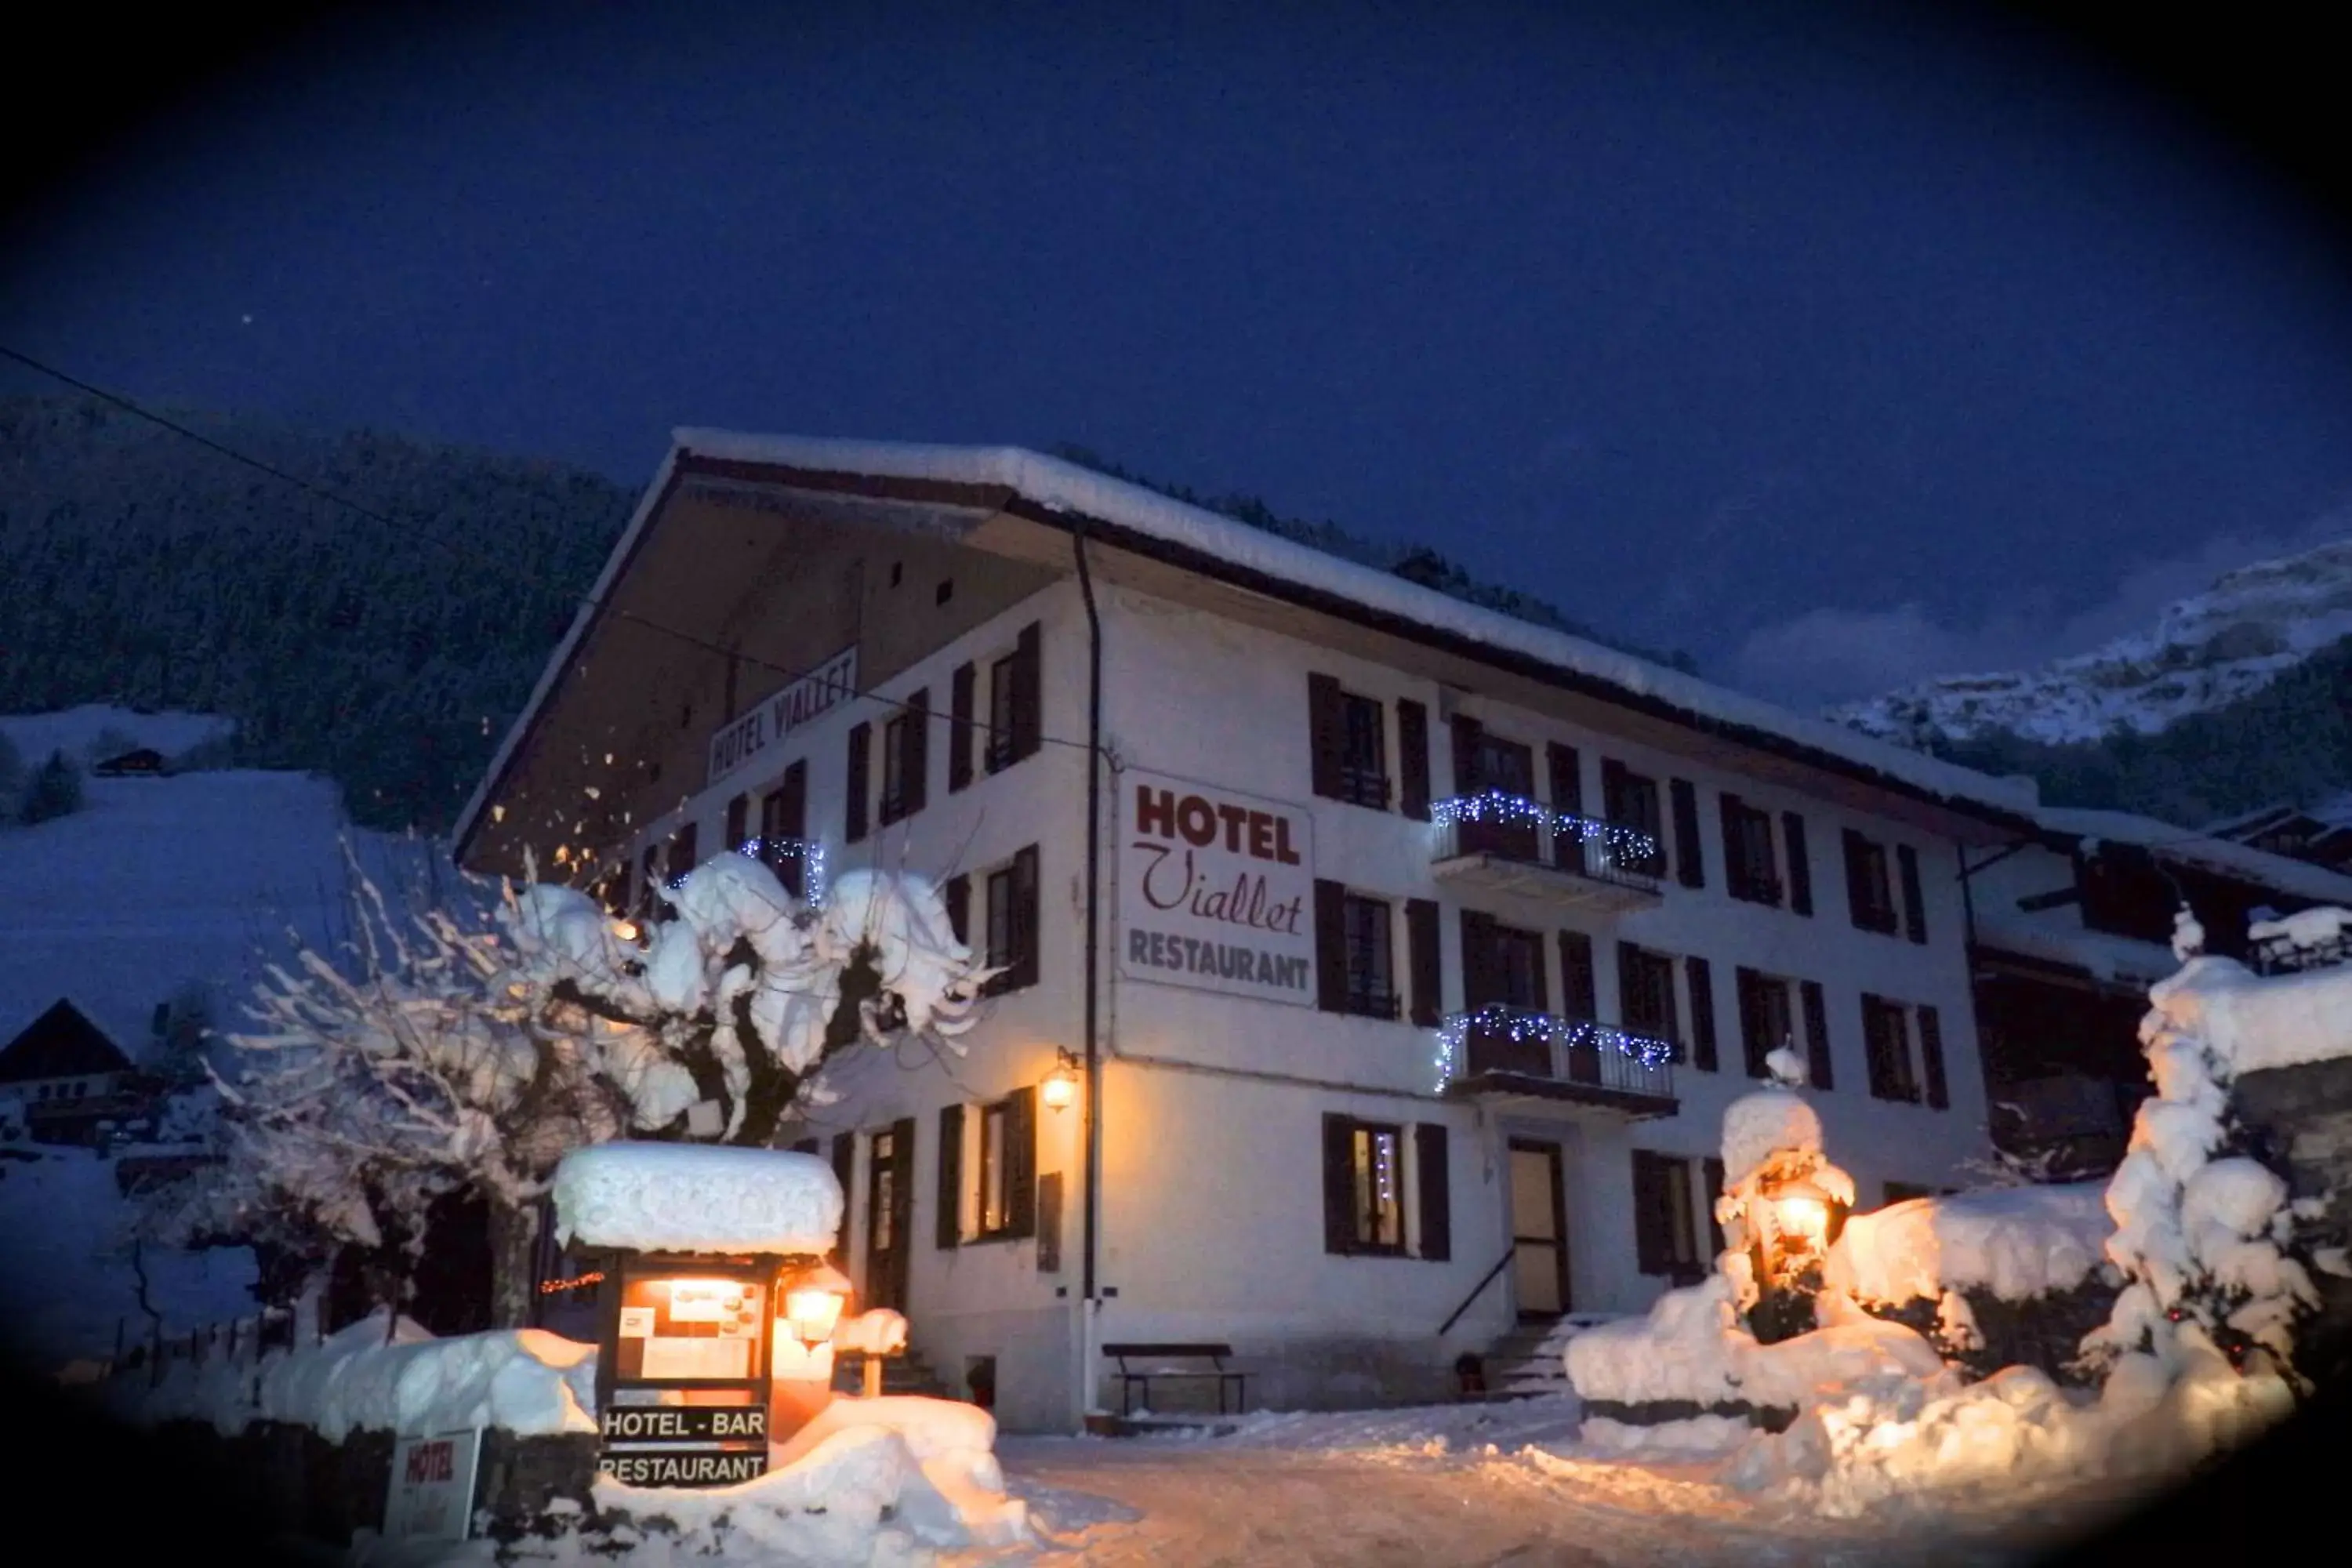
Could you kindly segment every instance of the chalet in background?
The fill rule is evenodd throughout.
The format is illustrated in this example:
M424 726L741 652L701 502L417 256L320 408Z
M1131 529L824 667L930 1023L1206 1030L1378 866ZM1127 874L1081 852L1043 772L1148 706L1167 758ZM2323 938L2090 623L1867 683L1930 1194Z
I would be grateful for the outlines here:
M60 998L0 1050L0 1099L14 1100L33 1142L47 1143L104 1143L110 1135L152 1126L155 1088L114 1042L68 999Z

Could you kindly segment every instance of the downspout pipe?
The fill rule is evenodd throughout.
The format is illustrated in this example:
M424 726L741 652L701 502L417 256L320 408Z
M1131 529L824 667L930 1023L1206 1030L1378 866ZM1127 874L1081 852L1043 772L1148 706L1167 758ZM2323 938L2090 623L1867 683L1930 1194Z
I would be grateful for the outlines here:
M1073 534L1075 563L1088 622L1088 707L1087 756L1087 849L1083 1025L1085 1082L1083 1102L1082 1344L1081 1386L1091 1408L1095 1374L1093 1331L1098 1306L1097 1261L1100 1186L1100 1139L1099 961L1102 739L1102 641L1100 619L1090 573L1085 519L1081 517Z

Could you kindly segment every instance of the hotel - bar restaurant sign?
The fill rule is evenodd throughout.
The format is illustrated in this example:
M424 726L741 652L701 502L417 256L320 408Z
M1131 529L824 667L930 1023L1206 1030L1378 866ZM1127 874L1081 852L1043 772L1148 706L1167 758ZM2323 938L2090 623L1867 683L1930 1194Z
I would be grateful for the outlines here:
M856 689L856 646L851 645L720 728L709 739L707 784L714 784L757 761L763 752L847 700Z
M1316 1001L1311 821L1305 807L1151 773L1121 773L1118 952L1122 975L1129 978L1308 1006Z

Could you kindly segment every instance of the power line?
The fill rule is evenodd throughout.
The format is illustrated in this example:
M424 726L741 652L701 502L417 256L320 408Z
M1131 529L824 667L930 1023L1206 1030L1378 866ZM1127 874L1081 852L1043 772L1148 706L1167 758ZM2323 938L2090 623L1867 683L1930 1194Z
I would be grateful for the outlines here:
M227 446L120 395L70 374L2 342L0 355L199 445L221 456L410 537L423 539L471 566L492 568L488 557L471 554L457 542L373 509L344 495ZM788 666L710 641L697 635L625 608L589 593L577 600L579 606L600 609L619 619L641 625L706 652L747 663L794 680L814 678L819 671ZM1010 731L976 716L958 719L950 710L917 708L904 700L889 698L867 689L852 689L846 695L877 702L903 713L920 712L927 718L994 734ZM1086 742L1039 731L1039 742L1068 746L1082 751L1095 750Z

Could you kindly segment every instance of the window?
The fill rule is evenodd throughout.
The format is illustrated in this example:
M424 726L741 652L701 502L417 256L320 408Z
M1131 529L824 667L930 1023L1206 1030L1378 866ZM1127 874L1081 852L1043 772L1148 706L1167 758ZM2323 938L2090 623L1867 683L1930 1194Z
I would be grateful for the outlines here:
M1632 1155L1638 1268L1643 1274L1666 1276L1675 1279L1696 1279L1704 1271L1696 1197L1699 1189L1691 1161L1637 1149Z
M1618 946L1620 979L1620 1015L1626 1032L1673 1043L1673 1059L1680 1062L1684 1055L1677 1016L1674 959L1622 941Z
M879 817L884 826L897 821L905 814L904 795L906 784L905 752L908 724L907 716L902 713L887 721L883 736L883 779Z
M992 1104L973 1108L953 1103L941 1109L937 1241L942 1249L966 1242L1023 1238L1038 1233L1035 1166L1035 1089L1024 1088Z
M992 995L1037 984L1039 967L1037 947L1038 904L1037 850L1034 845L1019 852L1009 864L989 874L985 884L986 911L985 953L987 966L1003 971L988 983L985 992Z
M659 897L660 880L661 846L649 844L642 852L640 879L636 900L636 910L639 921L649 920L655 915Z
M746 849L749 834L749 797L740 794L729 799L725 810L721 853L735 853Z
M1794 1017L1788 981L1740 967L1736 977L1747 1069L1751 1078L1767 1078L1766 1058L1772 1050L1795 1045Z
M1843 837L1851 921L1856 928L1892 935L1896 931L1898 921L1886 846L1847 828Z
M1342 1254L1402 1255L1405 1247L1403 1142L1402 1126L1361 1121L1341 1116L1325 1116L1325 1184L1328 1251Z
M805 898L808 893L803 840L805 834L807 765L804 759L788 765L776 789L762 796L760 826L761 858L775 872L788 892L795 898Z
M1313 791L1317 795L1385 811L1389 804L1384 711L1379 700L1343 691L1334 678L1312 672L1308 678L1310 756Z
M1042 689L1041 625L1034 622L1021 631L1013 652L991 663L989 683L989 731L984 759L985 769L992 775L1035 752L1042 741Z
M878 820L885 826L916 814L927 804L929 688L911 693L901 710L886 722L883 738L883 780Z
M1377 1017L1394 1018L1400 1005L1392 979L1391 909L1387 901L1350 893L1344 898L1345 955L1347 984L1347 1011Z
M87 1080L79 1079L74 1081L71 1087L71 1098L78 1100L84 1098L89 1087Z
M1005 1198L1006 1106L1001 1103L983 1108L980 1121L978 1231L984 1237L1003 1228L1007 1211Z
M1621 868L1636 876L1663 877L1666 868L1659 790L1656 779L1633 773L1613 759L1602 760L1603 813L1609 823L1648 836L1650 853L1623 855L1618 862Z
M1549 1011L1543 938L1540 933L1505 926L1478 911L1465 910L1461 918L1465 1008L1473 1011L1492 1004L1535 1014ZM1549 1078L1554 1072L1551 1046L1538 1037L1514 1037L1507 1026L1472 1029L1465 1042L1468 1073L1502 1072Z
M1727 889L1735 900L1778 905L1782 898L1770 813L1747 805L1738 795L1726 793L1720 796Z
M1910 1037L1909 1010L1900 1004L1866 994L1861 999L1863 1023L1870 1094L1877 1099L1917 1103L1922 1098L1921 1085L1914 1066Z
M698 825L690 822L679 826L671 837L666 866L665 886L674 890L698 863Z

